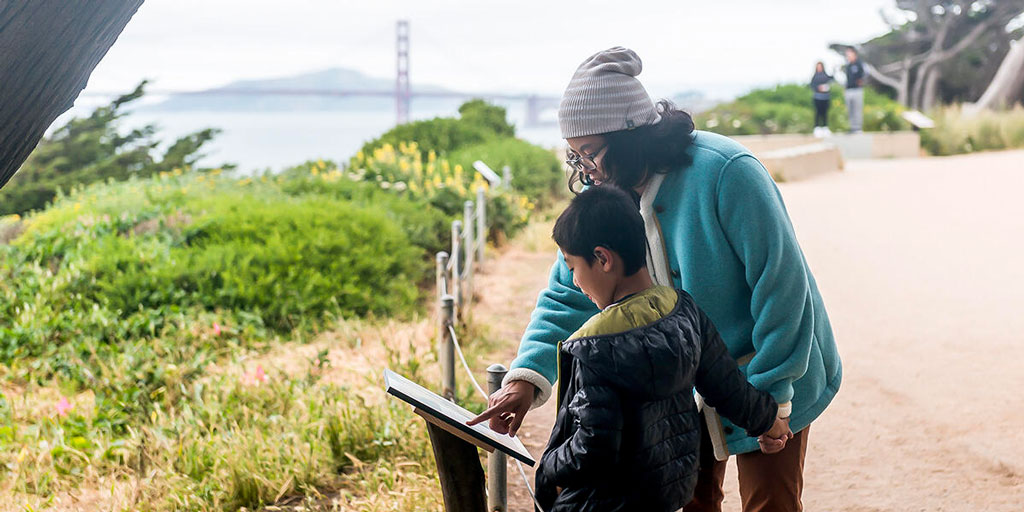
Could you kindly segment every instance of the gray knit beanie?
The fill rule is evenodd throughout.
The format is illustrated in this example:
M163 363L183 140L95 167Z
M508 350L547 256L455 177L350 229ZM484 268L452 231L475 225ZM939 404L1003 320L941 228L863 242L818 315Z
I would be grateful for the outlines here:
M642 62L634 51L621 47L614 47L595 54L588 58L578 67L561 99L558 115L563 139L612 132L657 123L661 119L654 104L645 89L636 77L642 71Z

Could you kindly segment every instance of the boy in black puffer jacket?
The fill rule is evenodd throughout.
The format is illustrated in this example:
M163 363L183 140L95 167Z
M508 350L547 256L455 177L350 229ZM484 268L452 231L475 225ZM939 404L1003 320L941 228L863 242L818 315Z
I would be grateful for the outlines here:
M558 412L554 428L536 475L538 503L547 511L618 511L673 512L690 502L697 476L700 427L698 411L693 395L694 386L708 404L753 436L761 436L762 447L778 447L792 435L784 422L776 419L777 405L772 396L749 385L712 324L686 292L654 284L646 268L646 243L643 221L632 198L625 192L607 185L591 188L577 196L557 220L553 234L577 286L602 310L558 347Z

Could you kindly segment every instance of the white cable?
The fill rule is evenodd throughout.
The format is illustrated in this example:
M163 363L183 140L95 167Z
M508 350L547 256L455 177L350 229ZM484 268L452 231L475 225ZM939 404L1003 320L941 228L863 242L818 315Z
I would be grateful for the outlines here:
M485 400L489 397L478 384L469 368L468 364L463 354L455 333L454 327L449 324L449 331L453 340L453 344L463 364L464 368L469 376L475 388ZM527 489L536 507L542 512L545 512L537 500L521 462L516 458L517 467Z
M449 331L453 340L453 344L472 383L477 390L486 401L488 399L488 395L477 382L471 371L462 351L455 332L453 325L449 325Z
M535 505L540 512L546 512L537 500L533 490L529 483L528 478L523 467L522 462L516 459L517 466L520 473L530 495Z

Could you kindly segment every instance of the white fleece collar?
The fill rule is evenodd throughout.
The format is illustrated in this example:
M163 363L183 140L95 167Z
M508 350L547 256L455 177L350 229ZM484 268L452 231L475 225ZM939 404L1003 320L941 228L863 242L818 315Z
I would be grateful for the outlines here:
M640 199L640 212L644 222L648 248L647 255L647 266L653 280L656 284L666 286L675 287L669 269L665 245L654 209L654 202L661 185L665 178L665 174L655 174L650 180Z

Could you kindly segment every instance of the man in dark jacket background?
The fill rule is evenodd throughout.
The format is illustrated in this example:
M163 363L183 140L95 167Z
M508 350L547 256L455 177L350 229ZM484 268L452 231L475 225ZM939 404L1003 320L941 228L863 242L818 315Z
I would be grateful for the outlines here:
M700 419L693 395L694 385L706 403L755 436L766 454L781 450L792 435L784 421L777 419L777 404L771 395L750 385L727 350L716 329L687 293L654 284L646 268L646 243L642 219L631 196L612 186L593 187L577 196L556 222L553 237L564 255L575 284L601 309L558 349L558 411L555 426L537 472L537 499L546 511L678 511L692 498L697 476Z
M850 133L858 133L862 131L863 120L864 94L863 90L865 71L863 63L860 60L857 51L850 46L846 51L847 64L845 68L846 78L846 83L845 98L848 111L850 128Z

